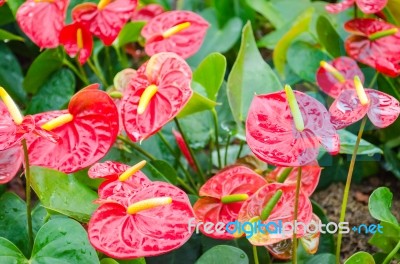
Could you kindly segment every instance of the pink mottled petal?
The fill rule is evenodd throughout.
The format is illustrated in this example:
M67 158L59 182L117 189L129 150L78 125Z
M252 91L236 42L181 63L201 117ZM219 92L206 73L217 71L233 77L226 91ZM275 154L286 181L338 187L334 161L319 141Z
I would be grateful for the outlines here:
M354 4L356 0L344 0L339 3L327 4L325 7L325 8L329 13L333 13L336 14L341 12L349 8L354 5Z
M159 15L164 12L164 8L160 5L156 4L149 4L135 11L132 16L132 21L145 21L147 22L158 15Z
M356 0L357 5L363 13L367 14L371 14L376 13L384 9L388 1L389 0Z
M399 101L393 97L389 95L379 91L370 89L366 89L366 93L368 94L371 101L371 105L369 110L367 114L370 120L375 126L380 128L384 128L392 124L398 118L400 111Z
M12 180L19 170L22 164L23 157L23 153L22 146L18 144L14 146L5 150L0 151L0 184L4 184Z

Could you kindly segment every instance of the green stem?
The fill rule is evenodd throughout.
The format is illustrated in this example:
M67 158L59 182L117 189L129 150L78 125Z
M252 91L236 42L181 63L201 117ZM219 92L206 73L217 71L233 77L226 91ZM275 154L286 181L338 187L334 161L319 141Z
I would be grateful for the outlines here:
M221 169L222 167L221 157L219 141L219 126L217 113L214 107L214 109L211 110L212 113L215 130L215 142L218 159L218 168Z
M354 4L354 10L353 8L354 14L354 18L357 18L358 16L358 9L356 4Z
M69 69L73 71L76 76L78 76L79 79L86 85L90 84L89 83L89 82L76 68L72 63L67 60L69 59L64 59L63 61L63 65L67 66Z
M227 142L225 147L224 160L224 165L227 166L227 165L228 161L227 163L228 151L229 145L231 137L230 133L229 133L227 138Z
M79 62L78 57L76 57L76 63L79 70L81 74L84 78L85 80L84 82L86 86L89 85L89 81L85 71L84 70L82 66Z
M364 117L362 121L352 155L349 168L345 187L343 197L341 208L341 211L339 223L344 222L345 220L346 209L347 205L350 188L353 173L357 154L362 135L364 130L367 119L367 117ZM336 259L336 264L340 264L340 255L342 238L342 234L339 229L338 237L337 238Z
M88 65L91 69L95 75L96 75L105 87L105 88L108 87L108 84L104 77L104 76L96 67L91 60L92 59L88 59L87 64L88 62Z
M195 164L196 169L204 183L206 180L205 176L199 163L191 147L190 146L185 133L184 132L177 118L175 116L174 120L175 124L176 124L177 128L181 134L183 139L189 150L191 156Z
M240 141L239 150L237 156L236 155L236 159L237 161L240 157L241 153L243 149L244 143L244 141Z
M296 185L294 211L293 229L294 229L292 240L293 240L292 257L292 263L295 264L297 263L297 247L298 245L296 227L296 223L298 215L298 209L299 197L301 181L302 169L302 167L299 167L298 169Z
M22 143L24 155L25 167L26 188L26 205L27 215L28 235L28 239L29 239L28 243L29 247L29 251L32 249L33 245L33 232L32 227L31 206L31 176L30 171L29 154L27 146L26 139L22 139Z
M259 264L258 255L257 248L258 247L253 245L252 248L253 248L253 252L254 262L255 264Z
M190 193L194 195L197 195L197 192L191 187L187 184L186 183L184 180L179 177L177 177L177 180L179 184L183 187Z
M127 140L124 136L118 135L118 139L125 143L126 144L130 146L138 152L140 153L147 158L153 161L157 159L152 155L138 146L133 142L128 139Z
M400 249L400 241L399 241L396 246L387 256L382 263L383 264L391 263L390 262L391 260L394 256Z
M388 77L383 75L386 80L396 96L394 97L399 98L400 98L400 94L397 89L393 84L391 81L392 80Z
M108 67L108 71L107 69L109 79L113 80L112 73L112 67L110 53L111 46L107 46L106 45L105 50L106 63Z
M373 88L373 86L376 82L379 75L379 72L376 72L373 77L368 86L368 88Z
M178 163L178 165L181 169L185 175L186 180L190 182L193 187L196 188L196 185L191 176L189 172L182 163L179 157L172 147L168 142L162 133L163 132L158 132L157 134L161 140L173 156L174 156Z

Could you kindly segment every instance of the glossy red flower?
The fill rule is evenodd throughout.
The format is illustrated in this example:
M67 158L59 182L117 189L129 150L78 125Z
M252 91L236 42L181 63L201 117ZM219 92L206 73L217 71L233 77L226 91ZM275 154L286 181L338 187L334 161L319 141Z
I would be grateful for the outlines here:
M180 133L174 129L173 128L172 132L178 146L183 155L187 161L190 167L195 171L197 171L197 169L195 165L195 163L190 153L190 151L183 138L181 133Z
M69 103L68 110L53 111L35 115L35 122L43 127L43 129L51 131L60 137L60 140L56 143L49 142L40 138L29 138L28 142L29 146L29 156L32 165L48 167L67 173L71 173L91 165L103 157L111 147L115 141L119 130L118 123L118 114L117 109L111 98L105 92L98 90L99 85L95 84L83 89L74 95Z
M200 197L194 205L194 209L197 220L205 223L210 222L216 224L219 222L228 223L236 220L240 209L244 201L248 199L252 195L260 188L268 183L262 177L250 169L241 165L229 167L218 173L207 181L201 188L199 192ZM220 233L215 232L211 233L204 232L204 225L200 225L200 230L205 235L217 239L234 239L235 235L226 232L225 227L223 228L224 232Z
M23 152L22 147L18 144L5 150L0 151L0 184L4 184L12 180L14 177L18 172L21 167L23 158Z
M265 185L259 189L256 193L243 203L238 215L238 221L241 223L262 221L260 222L268 225L268 230L262 229L266 232L254 232L252 236L248 238L249 242L254 245L261 246L270 245L286 239L291 238L293 234L293 230L288 227L287 229L279 231L278 228L280 222L282 226L286 223L292 223L294 218L294 211L295 191L296 187L290 185L275 183ZM312 218L312 208L311 203L305 193L301 192L300 193L299 197L297 222L308 224ZM271 199L278 191L282 191L282 195L266 219L261 221L261 217L263 213L263 210ZM301 224L297 229L297 237L301 237L307 232Z
M250 107L246 123L246 137L249 147L256 156L267 163L277 166L302 166L317 159L320 144L330 153L335 154L339 152L339 137L330 121L330 115L323 105L315 99L302 92L294 91L295 99L298 103L302 118L304 121L304 127L301 132L296 128L294 119L290 110L286 94L284 91L263 95L255 96Z
M112 44L125 24L129 21L137 4L137 0L100 0L99 4L97 5L93 3L85 3L75 6L72 12L73 20L81 23L88 28L91 33L99 38L103 41L104 45L108 46Z
M59 35L64 25L64 21L66 16L66 12L69 0L28 0L19 7L16 15L16 19L21 29L33 42L41 48L56 48L59 44Z
M317 187L322 169L316 161L309 164L302 166L301 181L301 189L307 196L311 196L311 195ZM281 182L285 184L290 185L296 186L297 177L298 171L298 167L294 168L290 167L278 167L266 175L267 182Z
M358 90L347 90L342 92L338 98L334 101L329 110L331 116L331 120L336 129L341 129L354 123L361 119L367 114L370 120L376 127L383 128L388 126L394 122L397 118L399 116L400 110L399 102L393 97L382 92L372 89L364 89L361 84L361 82L358 82Z
M362 72L355 61L348 57L340 57L328 62L321 61L321 65L318 69L316 74L316 78L317 84L321 89L325 93L334 98L337 98L342 91L349 89L354 89L354 77L357 76L364 82L364 76Z
M122 115L125 130L130 139L135 142L143 140L149 137L161 129L167 123L179 113L189 100L192 94L191 86L192 73L190 68L186 62L180 57L173 53L160 53L151 57L149 61L141 66L137 71L137 77L132 80L123 98Z
M200 48L205 36L209 23L200 16L190 11L170 11L161 14L155 17L146 24L142 30L141 34L146 40L145 51L149 56L162 52L173 52L185 58L189 57L196 53Z
M164 8L160 5L156 4L151 4L144 6L141 8L135 10L132 16L132 21L145 21L147 22L158 15L159 15L164 12Z
M78 22L73 22L75 23L65 26L61 31L59 41L63 45L65 49L67 54L71 57L78 56L78 60L81 65L85 64L91 55L93 48L93 40L91 34L83 25Z
M369 19L354 19L346 22L344 26L345 30L353 34L347 38L345 42L345 48L350 57L374 68L378 71L393 77L400 75L400 34L397 27L383 21L375 19Z
M194 229L188 227L189 220L193 218L194 214L188 198L185 192L170 184L162 182L155 182L150 185L136 192L127 199L122 200L118 203L112 202L101 205L94 213L89 223L88 228L89 239L92 245L98 250L112 257L123 259L154 256L168 252L181 246L189 239Z
M370 14L376 13L382 10L386 5L388 0L372 0L374 1L368 0L343 0L342 2L338 3L327 4L326 6L326 10L331 13L338 13L343 11L351 7L356 3L358 7L363 13Z

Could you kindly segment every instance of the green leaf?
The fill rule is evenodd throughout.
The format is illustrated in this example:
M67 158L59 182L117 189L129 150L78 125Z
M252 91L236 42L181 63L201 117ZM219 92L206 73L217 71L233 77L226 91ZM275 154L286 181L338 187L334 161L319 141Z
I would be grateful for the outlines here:
M23 264L27 264L27 260L20 250L10 241L2 237L0 237L0 263L4 263Z
M141 31L144 26L147 23L143 21L136 21L134 22L130 22L125 25L119 34L117 40L112 44L117 47L121 47L129 43L132 43L138 41L138 40L141 35Z
M193 73L193 80L203 86L206 92L209 99L215 101L217 97L220 88L224 79L226 68L226 58L222 54L218 53L211 53L204 59Z
M315 82L315 74L320 65L320 60L329 60L330 58L327 54L322 51L314 46L306 42L302 41L295 41L289 48L287 52L287 60L288 64L294 72L304 80L311 82Z
M0 43L0 86L4 87L13 99L19 102L24 102L26 99L26 94L22 87L23 77L22 71L17 59L10 49L3 43Z
M74 93L75 89L75 77L73 73L68 69L63 68L51 75L51 76L43 85L35 96L33 96L31 101L27 108L26 113L29 114L34 114L54 110L58 110L64 108L67 104Z
M394 224L394 225L398 225L398 222L396 218L391 212L392 201L393 195L387 187L379 187L370 195L368 207L369 207L370 215L371 213L372 217L378 220Z
M370 244L380 249L385 253L387 254L391 252L396 246L398 242L399 240L400 242L400 226L393 225L392 223L384 222L379 223L381 224L383 233L377 232L372 236L368 242ZM400 252L398 252L397 257L395 254L395 257L400 258Z
M23 0L10 0L12 1L7 1L7 4L14 15L15 16L19 8L25 1Z
M32 180L31 185L35 192L38 196L43 206L46 208L71 217L81 222L88 222L92 214L97 207L97 205L92 202L98 198L98 197L96 192L92 190L87 186L79 182L72 174L68 175L58 171L46 168L33 166L31 168Z
M320 42L327 52L334 57L339 57L342 53L341 48L345 46L342 40L334 28L329 20L324 16L320 16L317 20L316 27L316 29L318 36Z
M192 87L194 91L194 92L188 103L186 105L178 115L177 117L180 118L184 117L200 112L213 109L217 104L215 101L213 101L202 95L198 92L195 90L199 90L204 89L201 85L193 81L192 82Z
M218 245L205 252L196 262L196 264L209 264L211 263L228 264L234 263L239 264L248 264L249 260L245 252L238 248L232 246L224 245Z
M283 88L278 79L268 64L263 59L257 48L250 23L247 23L243 28L241 45L239 53L228 78L227 87L227 91L229 102L234 118L238 125L239 129L243 129L243 123L247 115L250 104L255 94L261 94L280 90Z
M91 245L88 239L88 235L85 229L81 225L81 224L71 219L64 218L62 219L56 219L48 221L38 232L34 244L32 252L32 256L29 263L35 264L74 263L79 263L92 264L100 263L95 250Z
M338 153L347 154L353 154L354 148L357 138L357 136L346 130L342 129L337 131L340 137L340 152ZM362 139L361 139L359 147L357 153L359 155L368 155L379 154L383 154L383 151L378 147L369 142Z
M0 40L8 41L12 40L21 41L23 42L24 40L25 39L19 36L14 34L13 34L5 30L1 29L0 30Z
M327 264L335 264L336 262L336 260L335 255L328 253L321 253L323 254L319 254L312 256L305 261L304 263L307 264L322 264L320 263Z
M281 39L277 44L273 54L273 61L276 69L281 76L284 77L285 67L287 55L287 51L294 39L301 34L308 31L314 10L314 8L309 8L301 14L291 28Z
M105 258L101 260L100 263L101 264L119 264L117 261L111 258Z
M349 258L345 261L345 264L361 264L359 263L366 264L375 264L375 262L373 256L366 252L361 251L354 254Z
M394 21L397 25L400 25L400 0L389 0L387 4L387 8L391 15Z
M129 260L115 260L111 258L105 258L100 261L100 264L146 264L146 262L144 258L140 258Z
M29 68L26 76L23 83L24 89L28 92L35 94L39 89L47 80L53 73L62 67L65 55L61 48L54 49L48 49L41 53L33 62Z
M156 179L164 179L164 181L171 182L169 183L176 184L177 182L177 178L178 176L176 171L170 164L163 160L157 160L153 161L150 161L148 165L146 166L151 165L149 168L153 175L157 175Z

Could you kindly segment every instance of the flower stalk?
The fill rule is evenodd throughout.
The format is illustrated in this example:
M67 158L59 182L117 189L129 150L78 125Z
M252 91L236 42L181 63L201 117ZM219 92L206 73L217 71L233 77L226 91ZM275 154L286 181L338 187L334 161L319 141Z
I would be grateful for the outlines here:
M298 215L298 208L300 189L301 183L302 167L299 167L298 170L296 184L295 202L294 207L294 217L293 224L294 230L292 240L293 240L292 255L292 263L295 264L297 263L297 251L298 243L297 238L296 223Z

